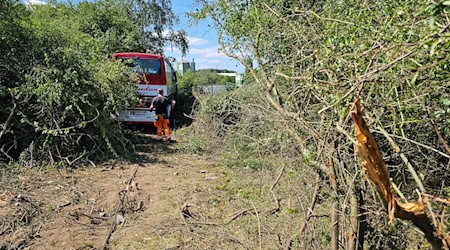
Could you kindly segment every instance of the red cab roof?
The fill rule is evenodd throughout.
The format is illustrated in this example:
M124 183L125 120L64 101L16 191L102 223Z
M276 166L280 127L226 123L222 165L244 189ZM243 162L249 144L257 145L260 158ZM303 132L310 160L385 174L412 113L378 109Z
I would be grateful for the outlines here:
M124 58L137 58L135 57L144 58L160 59L164 57L160 55L149 54L145 53L133 52L118 52L120 53L115 53L112 55L113 57Z

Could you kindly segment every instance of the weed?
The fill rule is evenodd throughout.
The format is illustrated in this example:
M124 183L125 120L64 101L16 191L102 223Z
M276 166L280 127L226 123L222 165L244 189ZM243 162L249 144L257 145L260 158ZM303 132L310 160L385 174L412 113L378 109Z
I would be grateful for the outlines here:
M295 208L288 208L288 212L287 210L288 214L298 214L299 212L299 210Z
M218 198L214 197L212 198L207 202L210 204L214 207L216 207L220 204L221 200Z
M245 168L247 168L255 170L260 170L262 167L261 163L257 160L253 159L247 159L243 162L245 166Z
M91 248L95 247L94 246L94 244L93 243L88 241L89 242L84 242L83 245L84 243L84 247Z
M256 198L256 194L252 190L245 188L239 188L237 191L237 195L242 198L246 200L254 200Z
M289 169L288 174L289 177L293 178L297 175L297 171L294 169Z
M206 145L205 141L199 138L195 138L193 139L192 139L180 146L180 151L184 153L200 153L205 151L206 149Z

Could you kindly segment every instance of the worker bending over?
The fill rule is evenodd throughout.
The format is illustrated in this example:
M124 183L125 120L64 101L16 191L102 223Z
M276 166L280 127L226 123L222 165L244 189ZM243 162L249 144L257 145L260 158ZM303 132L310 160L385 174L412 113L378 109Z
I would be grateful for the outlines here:
M153 98L152 103L150 107L151 110L155 110L156 117L156 121L154 123L157 128L157 133L159 141L161 138L165 141L169 141L171 139L170 134L170 130L168 124L169 124L169 120L171 108L171 103L168 99L168 98L163 95L163 89L160 88L157 90L158 94L157 96ZM163 137L162 130L164 128L164 135Z

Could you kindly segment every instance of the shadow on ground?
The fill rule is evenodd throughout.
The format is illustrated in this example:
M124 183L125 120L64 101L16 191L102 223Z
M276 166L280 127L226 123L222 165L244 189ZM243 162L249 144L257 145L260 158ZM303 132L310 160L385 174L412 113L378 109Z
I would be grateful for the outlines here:
M132 153L122 159L130 163L164 163L164 160L159 159L161 154L165 155L170 154L174 154L177 152L176 148L177 140L166 141L158 140L156 134L156 130L154 126L139 126L128 126L124 133L129 140L134 149Z

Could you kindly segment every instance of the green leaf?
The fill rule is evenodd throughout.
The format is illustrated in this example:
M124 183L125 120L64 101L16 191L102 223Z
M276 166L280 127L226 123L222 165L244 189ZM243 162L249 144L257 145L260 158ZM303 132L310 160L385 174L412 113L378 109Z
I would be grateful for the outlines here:
M430 54L432 57L435 53L437 45L441 42L442 42L442 39L439 39L433 43L430 48Z
M443 99L442 102L442 104L446 106L450 106L450 99Z

